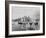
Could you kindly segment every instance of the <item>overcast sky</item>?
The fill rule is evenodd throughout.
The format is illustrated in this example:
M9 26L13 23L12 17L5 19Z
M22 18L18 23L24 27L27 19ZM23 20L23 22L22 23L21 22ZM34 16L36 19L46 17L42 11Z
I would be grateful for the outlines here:
M29 16L33 18L40 15L40 7L22 7L16 6L12 6L12 19L14 19L25 16Z

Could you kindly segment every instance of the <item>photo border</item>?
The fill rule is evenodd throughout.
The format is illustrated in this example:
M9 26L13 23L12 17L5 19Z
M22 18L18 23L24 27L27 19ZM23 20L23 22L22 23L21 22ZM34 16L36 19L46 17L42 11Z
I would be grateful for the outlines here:
M36 36L45 35L45 3L39 2L32 2L20 1L5 1L5 37L18 37L29 36ZM39 5L43 5L43 33L32 34L28 34L16 35L9 35L9 25L8 27L9 23L9 4L16 4L14 3L21 4L28 4Z

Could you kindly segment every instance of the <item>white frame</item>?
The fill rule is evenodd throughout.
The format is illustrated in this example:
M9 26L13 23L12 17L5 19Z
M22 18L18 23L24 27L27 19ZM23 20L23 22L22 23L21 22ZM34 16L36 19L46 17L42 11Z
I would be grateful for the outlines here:
M43 33L43 6L41 5L27 5L15 4L9 4L9 35L16 35L27 34L32 34L39 33ZM40 7L40 30L30 31L12 31L12 18L11 20L12 16L12 10L11 12L12 8L11 10L12 6L23 6L27 7L25 6L30 7Z

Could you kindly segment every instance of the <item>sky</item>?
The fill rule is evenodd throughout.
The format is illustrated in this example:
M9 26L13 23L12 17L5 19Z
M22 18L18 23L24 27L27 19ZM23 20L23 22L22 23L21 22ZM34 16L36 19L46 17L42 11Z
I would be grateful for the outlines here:
M37 15L39 19L40 15L40 7L24 7L16 6L12 6L12 19L20 18L21 17L26 16L30 16L31 18L35 18Z

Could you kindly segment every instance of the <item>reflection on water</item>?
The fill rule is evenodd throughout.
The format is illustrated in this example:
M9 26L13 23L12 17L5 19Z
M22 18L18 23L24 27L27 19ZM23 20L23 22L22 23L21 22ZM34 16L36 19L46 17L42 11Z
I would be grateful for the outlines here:
M12 21L12 31L19 31L30 30L39 30L40 29L39 25L40 27L40 19L33 19L28 16L29 17L25 16L24 17L13 20Z

